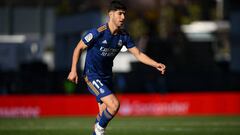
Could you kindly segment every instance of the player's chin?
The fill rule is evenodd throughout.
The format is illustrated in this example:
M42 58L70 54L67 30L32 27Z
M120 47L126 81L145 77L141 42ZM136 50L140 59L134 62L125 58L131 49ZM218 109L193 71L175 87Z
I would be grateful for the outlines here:
M119 22L119 27L122 27L124 24L124 22Z

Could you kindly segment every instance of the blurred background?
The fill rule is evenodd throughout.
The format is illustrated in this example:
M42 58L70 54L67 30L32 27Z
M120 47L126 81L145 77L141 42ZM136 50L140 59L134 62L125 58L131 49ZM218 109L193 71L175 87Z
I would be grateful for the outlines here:
M127 52L122 52L117 56L114 67L114 90L118 93L158 93L163 94L176 92L229 91L240 91L240 3L236 0L210 0L206 1L198 0L123 0L128 7L126 27L134 40L137 47L151 57L167 65L167 71L165 76L161 76L159 72L136 61L134 57ZM4 0L0 0L0 95L23 94L64 94L89 93L86 89L85 83L81 80L80 84L76 86L66 80L68 74L70 70L73 51L85 31L104 23L107 19L107 7L110 0ZM82 57L79 63L79 75L81 74L84 61Z
M137 47L154 59L165 64L168 68L164 77L155 69L138 62L130 53L123 49L115 59L113 68L114 74L114 89L121 104L116 118L110 124L106 134L113 135L142 135L157 134L180 135L192 134L197 135L240 135L240 24L240 2L236 0L122 0L128 6L126 28L132 36ZM78 86L66 80L71 67L73 51L83 34L91 28L97 27L107 21L107 8L110 0L0 0L0 135L16 134L25 135L68 135L91 134L93 125L98 109L95 97L89 93L82 78ZM85 51L79 62L79 77L83 70Z

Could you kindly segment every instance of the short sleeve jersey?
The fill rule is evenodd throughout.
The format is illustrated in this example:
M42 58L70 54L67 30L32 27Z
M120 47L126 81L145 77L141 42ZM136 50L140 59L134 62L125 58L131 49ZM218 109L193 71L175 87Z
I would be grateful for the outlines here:
M113 61L114 59L124 45L125 47L129 49L135 46L133 41L125 30L120 30L117 34L113 35L110 31L108 24L105 24L97 28L89 30L82 38L82 41L88 46L83 75L86 75L90 77L111 78L112 76L112 71Z

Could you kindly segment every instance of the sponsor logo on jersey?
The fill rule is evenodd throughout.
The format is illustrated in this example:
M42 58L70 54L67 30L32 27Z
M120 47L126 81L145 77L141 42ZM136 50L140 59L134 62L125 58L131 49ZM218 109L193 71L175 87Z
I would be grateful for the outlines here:
M101 55L104 56L115 56L119 51L119 49L111 48L100 47Z

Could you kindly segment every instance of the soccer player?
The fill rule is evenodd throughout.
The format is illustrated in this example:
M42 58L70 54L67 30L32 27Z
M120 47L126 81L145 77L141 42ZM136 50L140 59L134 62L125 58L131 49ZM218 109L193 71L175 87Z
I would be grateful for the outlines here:
M87 52L83 74L85 82L87 83L89 91L95 96L98 103L99 108L99 112L96 119L94 129L93 135L104 135L105 128L106 128L110 120L115 116L119 109L120 105L119 101L113 92L112 85L112 71L113 61L115 57L119 52L124 45L140 62L149 65L155 68L164 74L165 70L165 65L157 62L152 59L143 53L137 48L127 32L123 29L123 25L125 20L126 8L124 4L120 1L113 0L110 4L108 11L109 19L107 23L102 25L97 28L94 28L90 30L85 34L77 45L75 49L73 54L71 71L68 76L68 80L69 80L77 84L78 82L77 67L77 63L81 54L83 50L87 49Z

